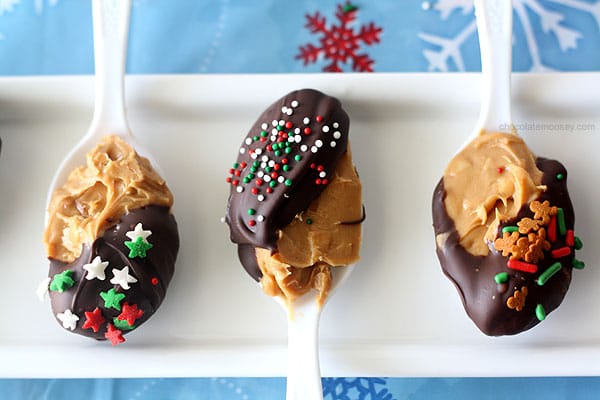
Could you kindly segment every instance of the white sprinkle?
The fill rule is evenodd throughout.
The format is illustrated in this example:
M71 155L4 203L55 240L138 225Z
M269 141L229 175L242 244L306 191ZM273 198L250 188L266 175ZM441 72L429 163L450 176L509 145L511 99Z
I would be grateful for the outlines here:
M223 223L227 222L226 221L226 219L224 216L220 218L220 222Z
M299 104L297 100L293 100L291 103L291 106L294 108L298 107Z
M323 142L321 140L317 140L316 139L315 144L318 148L321 148L323 146Z
M275 127L278 125L278 121L277 120L273 120L272 122L272 126Z
M290 116L293 114L293 109L288 109L286 113L289 117Z
M260 202L262 202L264 199L264 195L261 194L257 196L257 200Z
M264 182L268 182L267 183L271 181L271 179L270 175L264 175L263 178Z
M244 154L245 152L245 148L241 147L243 148L240 148L239 152L241 153L239 154Z
M333 134L333 137L336 139L340 139L341 137L341 133L339 131L335 131Z
M299 127L298 127L294 129L294 133L296 134L300 134L301 131Z
M262 178L264 176L264 172L262 171L258 171L257 173L257 177L260 178ZM263 166L262 168L264 168Z
M248 145L252 144L252 139L248 137L247 139L246 137L245 144Z
M329 132L330 129L329 126L325 125L322 127L322 131L325 133Z
M283 119L279 121L279 125L282 126L286 125L285 124L285 122Z
M252 159L255 159L259 156L255 153L252 153L251 156Z
M264 216L262 215L258 215L257 217L257 221L259 222L263 222L264 220Z
M280 175L277 180L279 183L283 183L285 181L285 177L281 175Z
M339 123L338 122L334 122L333 124L333 128L337 128L335 129L339 128Z
M240 193L244 191L242 190L244 190L242 186L237 186L236 189L237 192Z
M281 112L285 114L287 113L288 109L286 106L284 106L281 108Z
M325 178L326 177L326 173L325 171L321 171L319 174L320 179L321 178Z
M306 117L303 119L303 123L306 125L308 125L310 122L310 118Z
M277 135L278 132L276 128L274 128L271 130L271 134L273 135Z
M336 142L335 141L331 141L330 144L330 145L332 148L336 146Z
M263 123L261 126L262 129L264 130L268 129L268 125L267 123Z
M262 154L262 149L258 148L255 150L256 155L257 154L258 155Z
M308 150L308 146L306 145L301 145L300 149L302 152L306 152Z
M313 146L312 145L311 150L312 153L316 153L318 150L319 149L315 146Z
M270 160L268 163L269 168L270 167L274 167L275 163L275 162L274 160Z
M288 136L288 142L292 143L293 141L294 143L295 138L294 140L294 136Z
M294 141L297 143L300 143L302 139L301 135L298 135L294 137Z
M277 136L276 135L272 135L270 138L271 141L274 142L277 140Z
M267 155L263 155L261 158L261 161L266 162L268 162L269 158Z

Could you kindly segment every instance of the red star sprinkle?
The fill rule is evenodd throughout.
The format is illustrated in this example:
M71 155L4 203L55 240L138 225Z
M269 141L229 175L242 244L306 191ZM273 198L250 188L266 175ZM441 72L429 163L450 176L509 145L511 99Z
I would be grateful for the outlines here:
M118 329L117 330L111 322L107 326L107 331L105 334L105 338L111 341L111 342L113 346L124 342L125 340L122 335L122 331Z
M102 314L100 309L97 306L94 311L90 312L86 311L85 314L86 320L83 325L83 329L92 329L95 333L99 331L100 325L104 323L105 319Z
M137 304L130 305L127 303L122 304L122 310L121 314L116 318L119 320L126 320L129 325L133 326L136 320L140 318L143 314L143 310L137 308Z

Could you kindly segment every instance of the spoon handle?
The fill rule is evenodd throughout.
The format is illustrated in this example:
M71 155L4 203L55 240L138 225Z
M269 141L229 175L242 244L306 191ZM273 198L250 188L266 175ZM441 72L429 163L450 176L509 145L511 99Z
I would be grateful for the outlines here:
M512 0L474 0L481 54L482 72L482 103L480 117L478 125L481 131L498 132L513 133L511 110L510 78L512 67Z
M88 132L103 132L103 134L110 134L129 135L129 128L126 117L124 94L124 76L131 6L131 0L92 0L94 43L95 67L95 110L91 128Z
M292 315L288 314L288 362L286 396L286 400L323 400L318 349L318 330L320 315L320 311L314 300L309 304L305 304L301 309L295 308Z

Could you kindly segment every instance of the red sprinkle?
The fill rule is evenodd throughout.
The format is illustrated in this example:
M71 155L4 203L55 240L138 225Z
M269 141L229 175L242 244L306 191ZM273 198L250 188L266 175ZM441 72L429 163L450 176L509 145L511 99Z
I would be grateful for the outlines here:
M281 160L282 165L283 164L287 164L288 162L288 160L289 159L285 158Z
M552 216L548 226L548 238L551 242L555 242L556 240L556 216Z
M321 115L317 115L316 117L316 121L318 122L322 122L323 118Z
M310 166L311 169L315 169L316 168L316 164L315 163L311 163Z
M227 177L226 180L227 183L231 183L232 180L231 177Z
M241 171L240 170L236 170L234 173L235 176L238 177L241 175Z
M261 179L257 179L256 178L255 183L257 186L261 186L263 184L263 180Z
M250 220L248 223L249 227L250 225L251 227L256 225L256 224L255 220Z
M563 247L552 251L551 254L553 258L559 258L564 257L572 253L570 247Z
M107 331L105 334L105 338L111 341L111 343L113 346L121 343L125 341L125 340L122 335L122 331L118 329L117 330L111 322L107 326Z
M497 170L497 171L500 175L504 170L504 168L502 167L498 167Z
M151 280L151 284L155 286L158 285L159 281L157 277L153 277Z
M230 174L234 174L235 170L234 168L230 168L229 171Z
M266 192L269 194L273 192L273 189L271 187L267 187Z
M324 167L321 165L320 164L317 168L317 172L318 171L320 172L324 170Z
M322 180L319 178L318 177L315 181L315 184L319 185L322 184Z
M244 162L240 163L241 170L242 169L243 169L247 166L246 162Z
M287 129L291 129L293 126L292 122L291 121L287 121L285 125L285 126Z
M271 174L271 178L273 179L277 179L278 175L277 172L272 172Z
M538 267L534 264L527 263L522 261L510 259L507 263L507 267L514 270L517 270L530 273L534 273L537 272Z
M270 144L266 146L266 150L268 151L272 151L272 144L271 146Z
M239 180L233 180L232 184L235 186L238 186L239 182Z
M305 127L307 128L304 128L304 133L305 135L309 135L311 133L311 129L309 127Z
M566 244L571 247L575 245L574 238L574 231L572 230L568 230L566 234Z
M264 137L260 137L260 142L265 142L267 139Z
M322 182L323 185L327 185L328 183L328 179L323 179Z
M273 167L274 170L277 171L280 169L280 164L275 164Z
M254 187L251 189L251 193L255 195L257 195L259 191L258 190L256 187Z

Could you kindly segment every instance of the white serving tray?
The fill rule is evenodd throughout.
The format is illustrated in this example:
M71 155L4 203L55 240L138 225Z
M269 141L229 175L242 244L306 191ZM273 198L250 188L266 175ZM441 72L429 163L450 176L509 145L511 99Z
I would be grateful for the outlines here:
M48 269L41 240L47 187L59 162L87 129L93 108L93 77L0 78L0 133L3 143L0 159L0 377L284 376L286 372L286 321L280 306L264 295L240 266L226 226L220 222L229 191L224 179L244 135L266 106L292 89L313 87L340 98L350 116L353 154L363 182L366 210L362 259L350 278L325 307L321 327L321 360L323 376L489 376L600 375L600 160L600 74L514 75L513 84L515 120L521 131L535 153L564 161L570 173L569 185L577 216L576 231L586 244L577 257L587 262L586 270L576 272L565 303L536 328L515 337L491 338L482 335L464 313L455 289L442 274L435 255L430 206L432 191L450 158L470 134L479 113L479 74L398 74L314 75L280 75L128 76L126 86L132 132L158 159L176 199L175 212L180 227L181 247L176 273L162 307L143 327L127 335L127 342L116 347L65 332L54 320L48 303L39 303L34 291ZM573 133L557 124L574 124ZM543 124L551 124L544 132L535 129Z

